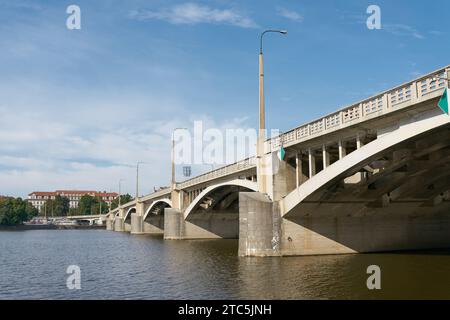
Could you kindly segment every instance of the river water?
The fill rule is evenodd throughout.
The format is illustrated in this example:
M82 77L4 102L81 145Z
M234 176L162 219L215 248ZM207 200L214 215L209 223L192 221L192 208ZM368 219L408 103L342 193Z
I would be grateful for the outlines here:
M450 250L421 252L326 256L269 258L237 257L237 240L164 241L161 237L139 236L101 230L34 230L30 231L0 231L0 299L433 299L450 299ZM369 265L378 265L381 269L381 290L367 290L366 281L369 276L366 272ZM66 272L69 265L78 265L81 271L81 290L69 290L65 284L69 276Z

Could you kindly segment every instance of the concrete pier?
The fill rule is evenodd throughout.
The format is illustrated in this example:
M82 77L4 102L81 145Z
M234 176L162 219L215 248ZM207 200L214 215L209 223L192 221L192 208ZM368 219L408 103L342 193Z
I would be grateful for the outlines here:
M164 239L171 240L180 240L184 238L182 238L184 223L183 224L184 219L183 214L180 210L170 208L166 208L164 211Z
M279 223L280 219L279 212L276 205L265 195L257 192L241 192L239 196L239 256L279 256L280 228Z
M144 233L143 228L143 216L136 212L137 213L131 213L131 220L130 233L133 234L142 234Z
M115 218L114 229L114 231L120 232L124 232L125 230L123 218L118 216L118 217Z

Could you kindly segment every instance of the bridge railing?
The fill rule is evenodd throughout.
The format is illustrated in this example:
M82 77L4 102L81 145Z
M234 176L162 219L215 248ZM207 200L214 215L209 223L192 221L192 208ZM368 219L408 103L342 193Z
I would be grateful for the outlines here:
M267 140L265 147L266 152L277 150L282 145L287 145L296 144L330 132L362 122L400 109L417 100L426 100L432 93L445 88L447 80L441 79L435 79L435 76L444 77L445 73L450 71L450 66L447 66L417 79L354 104L298 127L271 139Z
M177 183L177 188L182 189L205 182L211 180L226 176L232 174L256 167L256 157L250 157L232 164L228 165L222 167L190 179L183 182Z
M171 191L170 187L167 187L154 192L146 196L138 198L141 200L139 201L145 201L163 196L171 193Z

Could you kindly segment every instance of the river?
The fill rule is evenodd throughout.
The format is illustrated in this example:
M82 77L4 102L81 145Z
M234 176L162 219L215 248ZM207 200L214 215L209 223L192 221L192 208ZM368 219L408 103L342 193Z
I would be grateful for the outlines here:
M238 240L228 240L164 241L161 237L139 236L101 230L34 230L30 231L0 231L0 299L450 299L450 250L421 252L270 258L237 257ZM378 265L381 269L381 290L367 290L366 281L369 276L366 272L369 265ZM79 266L81 273L81 289L69 290L65 284L69 276L66 272L69 265Z

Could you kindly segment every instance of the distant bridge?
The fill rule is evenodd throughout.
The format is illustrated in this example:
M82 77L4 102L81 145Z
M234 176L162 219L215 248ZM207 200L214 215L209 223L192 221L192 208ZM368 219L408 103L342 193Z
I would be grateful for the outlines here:
M260 158L253 157L209 172L124 204L107 214L107 229L135 234L161 234L168 239L239 238L239 255L292 255L325 254L450 247L450 117L437 108L437 103L449 81L450 67L446 67L300 126L264 143L264 155ZM282 145L287 154L282 161L276 155ZM269 172L259 171L263 167L270 168ZM262 183L266 192L260 193Z
M60 216L50 217L47 219L52 220L67 220L86 221L92 222L96 221L100 221L104 224L108 218L108 214L98 214L96 215L87 215L67 216Z

